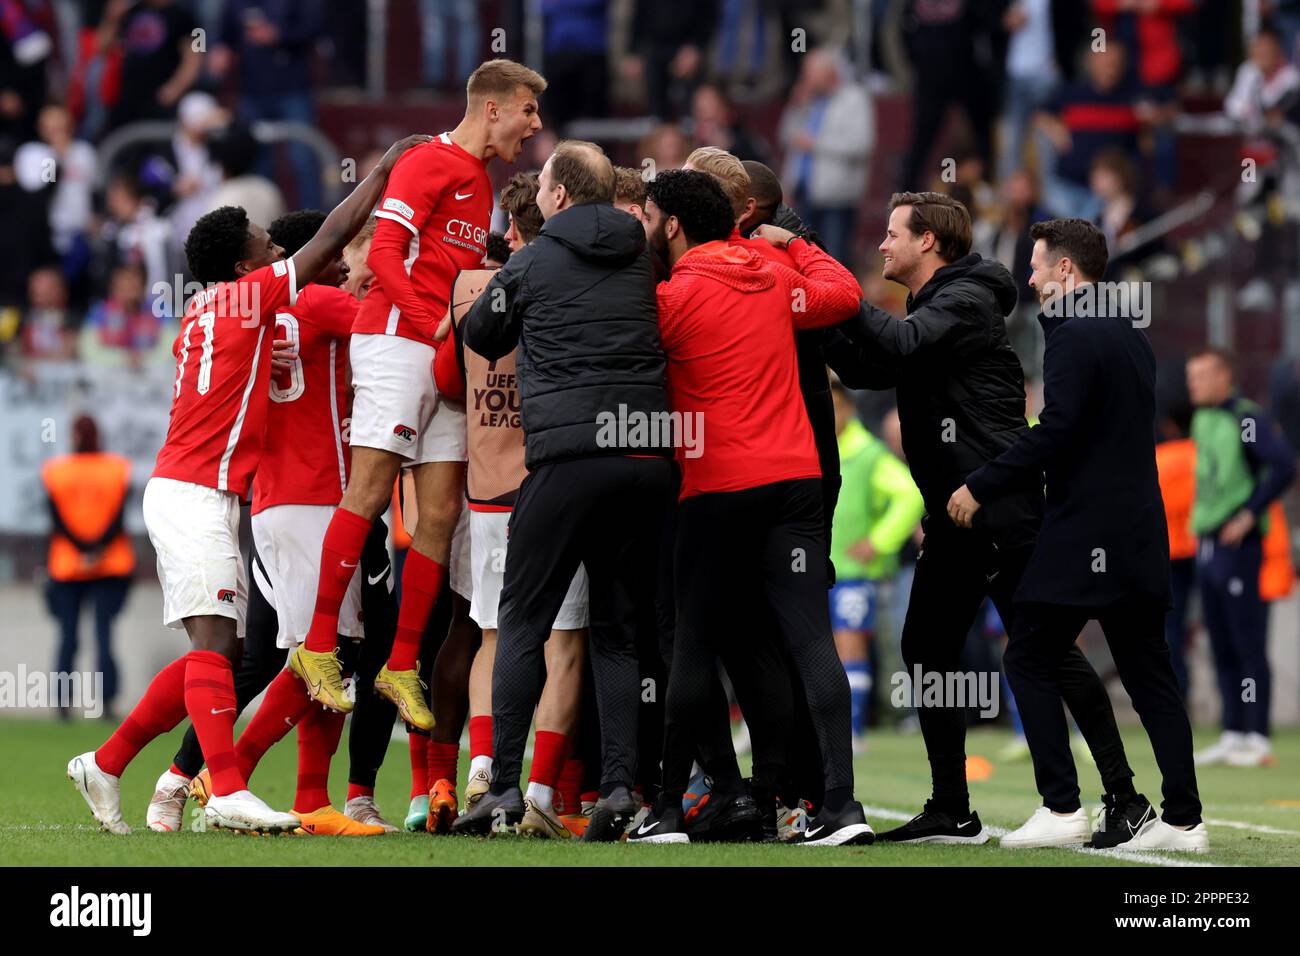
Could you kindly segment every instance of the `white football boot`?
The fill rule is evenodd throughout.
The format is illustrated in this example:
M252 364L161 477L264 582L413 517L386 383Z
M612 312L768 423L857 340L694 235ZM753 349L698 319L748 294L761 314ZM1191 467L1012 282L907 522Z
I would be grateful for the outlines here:
M246 789L223 796L212 795L208 799L205 809L205 819L208 827L269 833L291 832L300 826L300 820L292 814L275 811L259 798Z
M72 758L67 765L67 775L89 806L95 819L101 824L101 829L117 835L129 835L132 829L122 820L120 798L120 779L104 772L97 766L93 751Z
M1045 807L1039 807L1024 825L1001 838L1001 846L1005 848L1020 849L1077 845L1089 842L1092 836L1091 825L1087 814L1082 808L1067 816L1059 816Z
M1227 763L1230 755L1242 748L1245 743L1246 735L1240 732L1224 730L1217 742L1194 755L1194 763L1198 766L1204 766Z
M1225 759L1226 764L1233 767L1257 767L1269 765L1273 762L1273 757L1270 740L1267 736L1256 732L1252 732L1245 735L1239 747L1228 753Z
M358 822L382 827L386 833L400 832L398 828L384 819L378 809L373 796L357 796L346 801L344 815Z
M191 779L172 772L169 767L158 779L153 796L147 808L146 821L148 828L157 832L177 832L182 828L184 811Z

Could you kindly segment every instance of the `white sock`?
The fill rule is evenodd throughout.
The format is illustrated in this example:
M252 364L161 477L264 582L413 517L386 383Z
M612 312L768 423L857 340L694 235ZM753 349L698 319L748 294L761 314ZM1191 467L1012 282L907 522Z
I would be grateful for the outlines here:
M553 810L554 788L530 781L527 788L525 796L533 802L537 809L549 812Z
M472 758L470 766L470 775L472 776L480 770L484 770L491 779L493 772L493 757L484 755L479 755Z

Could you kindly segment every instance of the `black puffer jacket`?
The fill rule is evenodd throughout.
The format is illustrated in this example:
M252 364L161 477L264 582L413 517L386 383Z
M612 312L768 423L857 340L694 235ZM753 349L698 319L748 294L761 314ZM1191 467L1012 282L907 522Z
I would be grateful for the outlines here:
M1016 283L1002 264L971 254L939 269L915 296L908 296L906 321L864 303L858 316L834 328L824 347L830 364L850 388L896 388L903 444L908 463L935 524L952 526L946 514L947 500L971 472L1003 453L1026 429L1023 369L1007 337L1004 317L1017 305ZM1034 542L1042 514L1041 485L992 502L976 513L974 527L988 531L999 545L1011 547Z
M487 359L497 359L518 347L517 364L526 465L530 470L553 461L628 452L626 448L601 446L597 440L600 413L666 413L665 360L659 337L655 291L643 227L635 218L607 204L585 202L550 217L532 243L514 254L492 279L462 323L465 344ZM644 448L637 453L671 457L671 448Z

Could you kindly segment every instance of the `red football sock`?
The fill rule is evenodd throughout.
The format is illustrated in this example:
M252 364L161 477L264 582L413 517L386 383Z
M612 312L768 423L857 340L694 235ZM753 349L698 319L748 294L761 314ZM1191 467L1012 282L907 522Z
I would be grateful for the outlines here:
M327 528L323 543L317 594L312 623L305 641L306 649L313 652L331 651L336 646L340 606L358 566L363 547L373 522L340 507L336 509Z
M575 814L580 812L581 804L580 794L584 771L584 763L581 759L571 758L566 760L562 769L557 786L557 797L555 804L557 812L565 814Z
M313 704L299 678L287 669L279 672L268 687L263 700L252 720L242 733L235 747L238 771L247 781L266 752L308 714Z
M364 786L350 782L349 781L346 800L350 801L359 797L374 797L374 787L370 786Z
M428 745L427 779L431 788L438 780L446 779L455 787L457 776L457 769L459 750L459 743L446 743L431 740Z
M493 757L493 727L491 715L471 717L469 721L470 754L471 758L482 756Z
M189 655L184 655L162 669L150 683L144 695L109 738L95 753L96 764L107 774L120 777L128 763L149 743L157 737L175 728L186 715L184 680Z
M415 668L421 640L430 615L446 577L446 567L413 549L408 552L404 565L402 580L402 595L393 647L386 665L392 670L410 670Z
M328 780L331 760L337 749L347 715L323 708L313 708L298 724L298 767L297 788L293 806L294 812L309 813L329 805Z
M555 788L568 752L568 738L565 734L549 731L538 730L535 735L533 760L530 768L529 783L535 782L548 787Z
M237 764L233 736L236 713L236 701L231 662L223 655L213 651L197 650L189 653L184 680L184 697L186 709L196 731L212 781L212 795L224 796L247 788L246 781Z
M428 769L428 748L430 741L428 734L408 733L408 745L411 767L411 798L428 794L429 790Z

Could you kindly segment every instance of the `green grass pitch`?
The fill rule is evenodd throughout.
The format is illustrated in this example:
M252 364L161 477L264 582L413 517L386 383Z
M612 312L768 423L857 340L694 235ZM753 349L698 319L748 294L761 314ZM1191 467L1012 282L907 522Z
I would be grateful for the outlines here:
M1198 776L1211 836L1211 851L1203 856L1054 850L1002 851L994 841L981 847L897 846L821 849L758 845L630 846L563 844L499 837L488 840L406 834L357 839L299 837L251 838L223 832L156 834L144 828L144 810L156 777L167 765L179 740L179 730L152 744L128 769L123 782L124 815L135 832L125 839L100 832L64 773L69 757L99 745L112 728L103 722L0 721L0 865L11 866L295 866L405 865L608 866L667 865L792 866L1123 866L1197 864L1259 866L1300 864L1300 731L1286 730L1275 738L1277 765L1258 769L1206 768ZM916 812L928 793L928 768L919 736L872 735L867 753L856 758L856 792L877 832ZM1009 739L1004 731L972 732L967 752L987 758L994 769L987 779L971 783L972 803L987 826L1010 829L1022 823L1037 805L1029 762L1000 763L996 756ZM296 749L291 737L270 752L254 776L251 788L275 807L292 803ZM379 779L378 798L384 815L399 824L407 806L409 766L404 742L393 741ZM1125 728L1125 738L1139 789L1159 804L1159 777L1141 728ZM346 737L331 776L331 793L340 808L346 785ZM1079 768L1087 807L1094 806L1100 789L1093 767ZM1198 747L1211 742L1216 732L1206 729L1196 735Z

